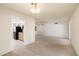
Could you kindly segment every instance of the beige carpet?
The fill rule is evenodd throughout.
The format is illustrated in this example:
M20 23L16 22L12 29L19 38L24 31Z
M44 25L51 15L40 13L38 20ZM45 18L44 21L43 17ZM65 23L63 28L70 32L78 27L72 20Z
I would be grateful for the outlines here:
M53 38L47 37L37 37L36 40L37 41L33 43L26 46L22 46L22 45L17 47L12 51L4 55L5 56L76 56L76 54L74 50L71 45L72 44L68 44L70 43L65 41L67 40L70 41L67 39L58 38L52 37ZM16 44L16 46L17 46L17 45Z

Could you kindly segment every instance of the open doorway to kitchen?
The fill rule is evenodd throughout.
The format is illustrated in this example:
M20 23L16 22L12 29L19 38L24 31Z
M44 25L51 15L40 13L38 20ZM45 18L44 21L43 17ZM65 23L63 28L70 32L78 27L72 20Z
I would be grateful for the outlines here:
M17 48L23 46L24 46L24 22L22 18L16 17L12 17L11 20L11 25L12 23L11 27L12 37L12 42L13 48Z

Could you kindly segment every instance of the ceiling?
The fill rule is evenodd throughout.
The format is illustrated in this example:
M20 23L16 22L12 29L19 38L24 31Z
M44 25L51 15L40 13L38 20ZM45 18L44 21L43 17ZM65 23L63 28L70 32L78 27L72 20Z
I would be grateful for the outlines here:
M31 7L30 3L11 3L7 4L8 3L4 4L0 4L2 6L4 6L14 10L18 12L20 12L33 17L38 21L42 20L40 21L44 20L43 21L50 19L55 19L68 18L65 20L69 20L69 19L72 15L76 9L78 4L74 3L39 3L39 6L38 6L40 9L40 13L36 15L31 12Z

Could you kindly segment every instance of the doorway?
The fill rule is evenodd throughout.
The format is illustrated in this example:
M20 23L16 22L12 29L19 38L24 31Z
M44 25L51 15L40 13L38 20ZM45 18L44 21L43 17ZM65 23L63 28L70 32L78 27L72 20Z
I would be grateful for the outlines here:
M11 28L12 36L12 42L13 48L17 48L21 46L24 46L24 23L23 19L22 19L18 17L12 17L11 20L11 24L12 24Z

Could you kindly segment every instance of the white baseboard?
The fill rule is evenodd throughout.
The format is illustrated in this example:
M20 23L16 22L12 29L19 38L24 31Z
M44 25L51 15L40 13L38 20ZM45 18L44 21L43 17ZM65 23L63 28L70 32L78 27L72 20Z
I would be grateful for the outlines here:
M71 45L74 50L76 54L76 56L79 56L79 53L78 52L72 44Z
M0 51L0 56L1 56L13 50L11 49L8 49Z

